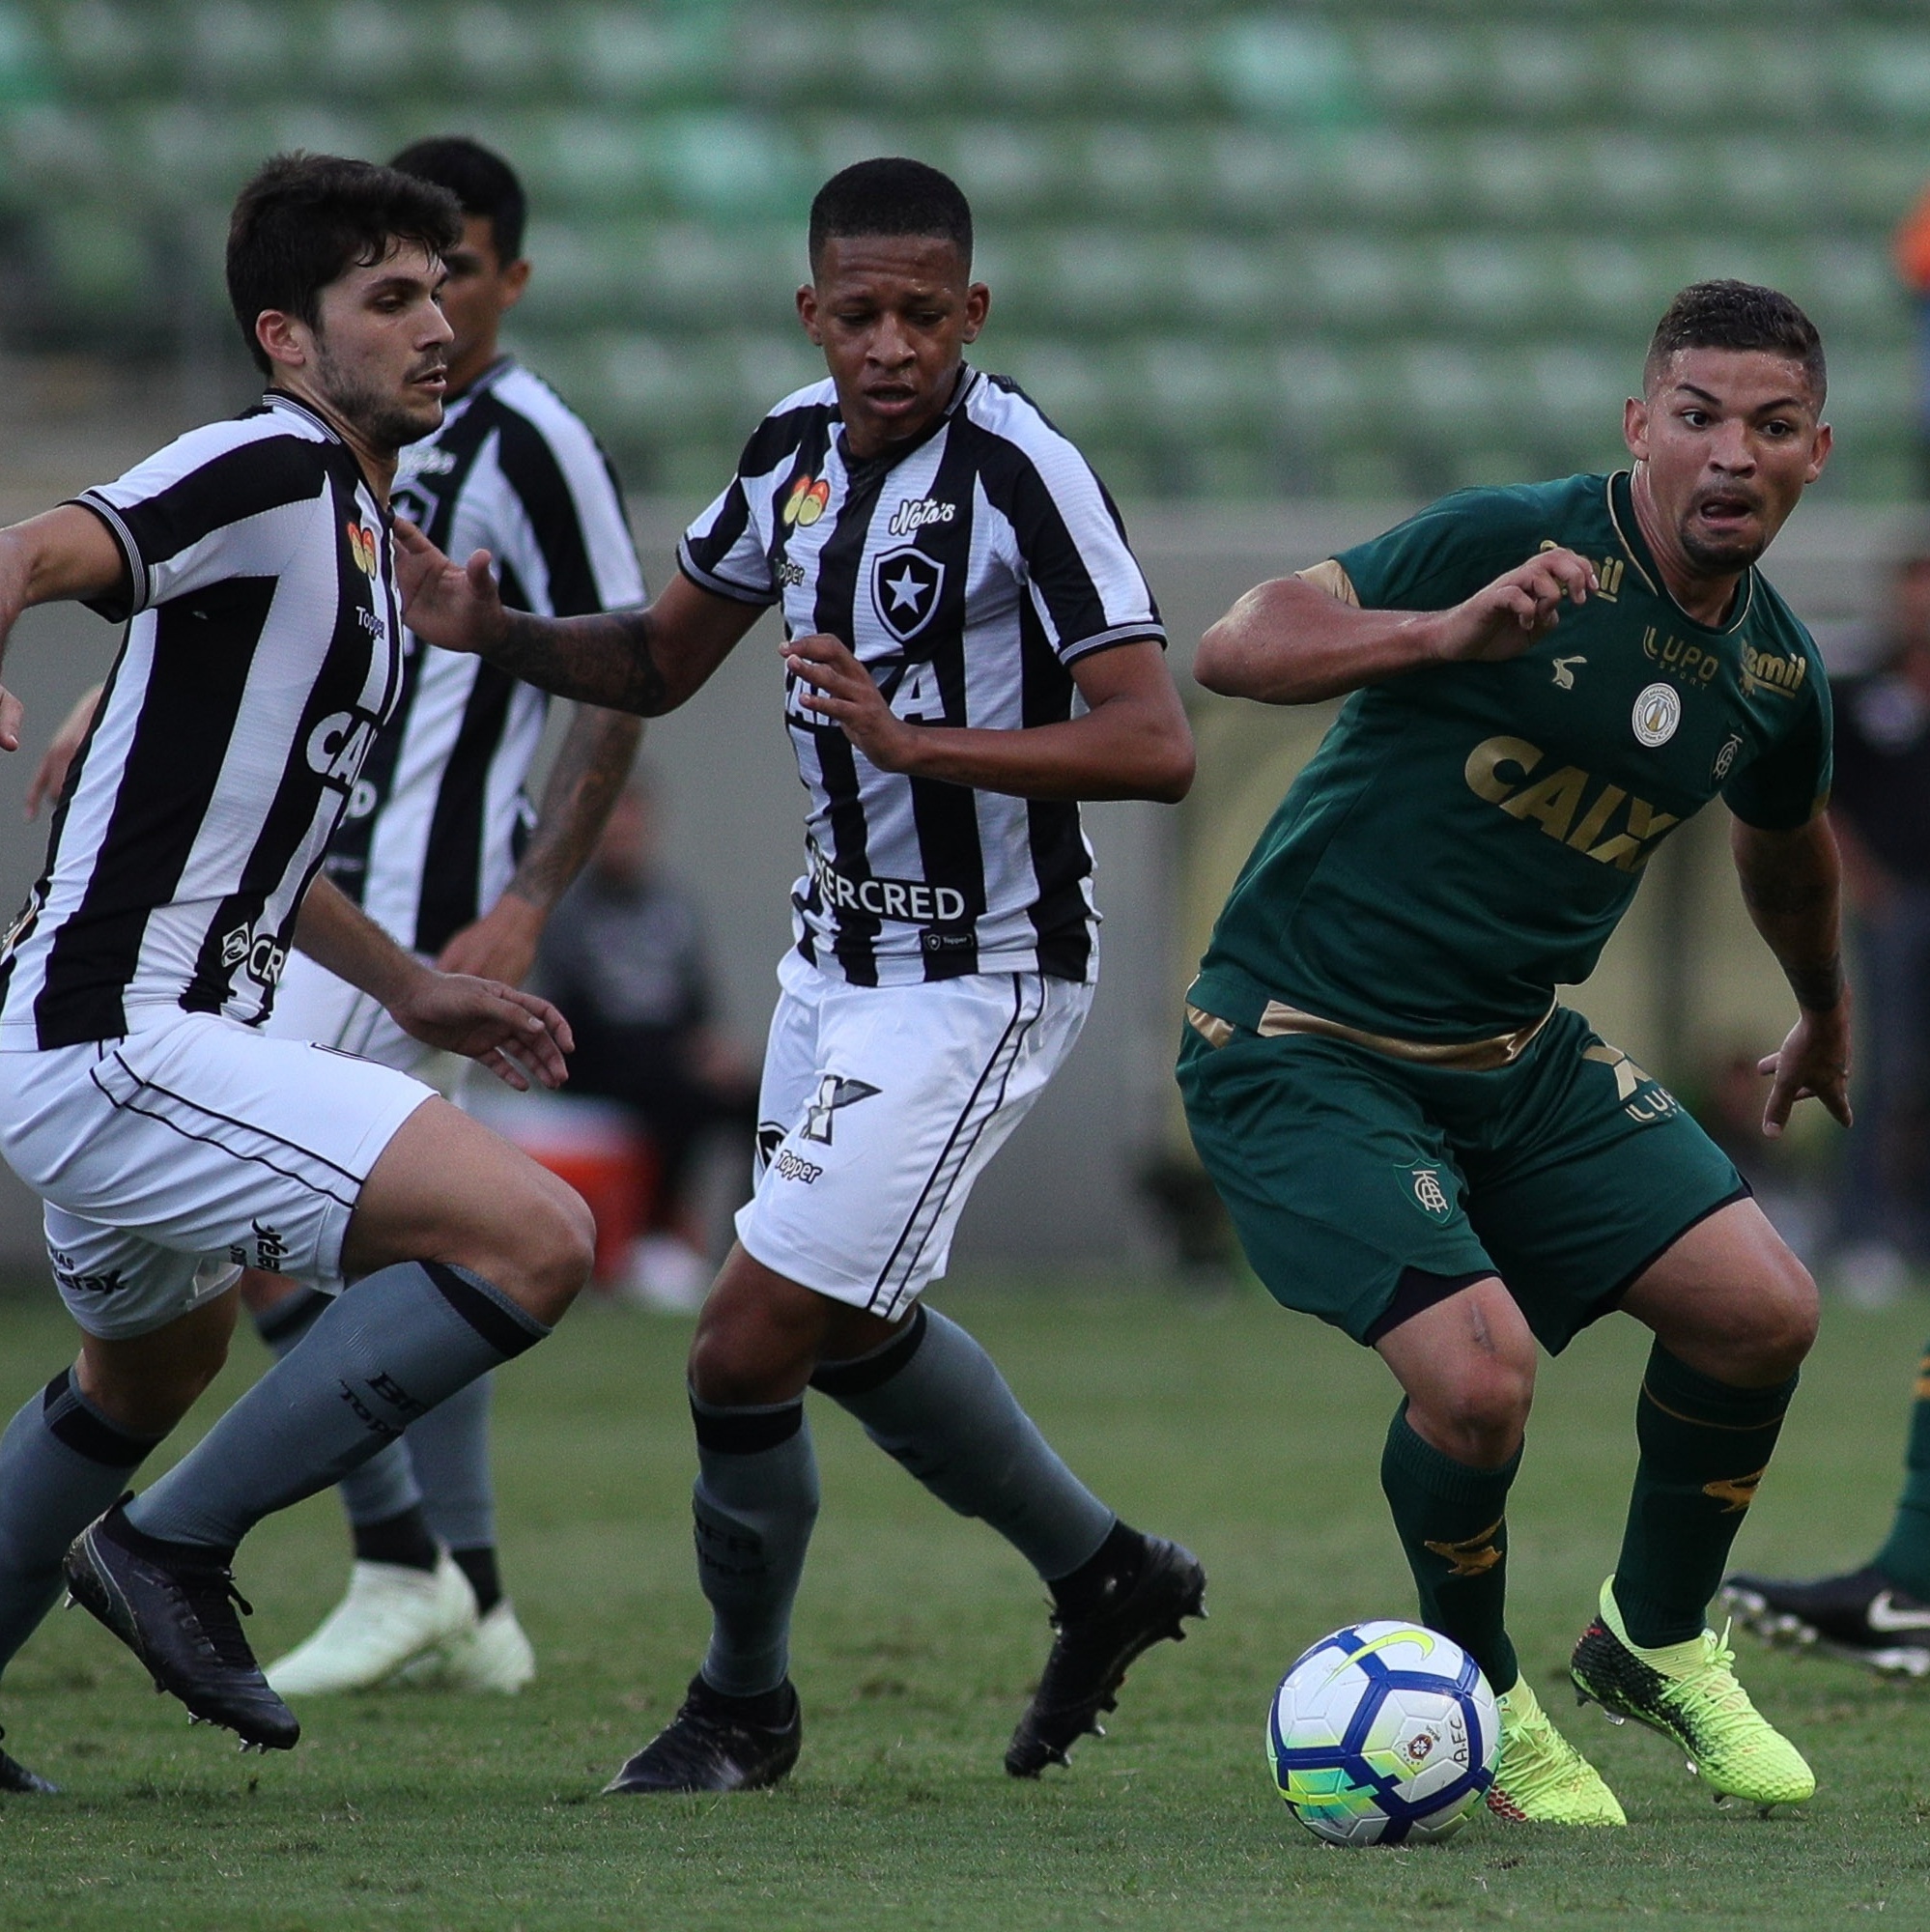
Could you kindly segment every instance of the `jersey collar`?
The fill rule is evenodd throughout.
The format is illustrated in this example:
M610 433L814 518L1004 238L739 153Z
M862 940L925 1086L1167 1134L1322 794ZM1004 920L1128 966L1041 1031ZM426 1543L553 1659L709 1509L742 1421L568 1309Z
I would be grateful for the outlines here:
M1605 481L1604 499L1607 514L1629 563L1655 597L1676 611L1684 623L1706 635L1729 636L1741 629L1753 608L1758 575L1753 564L1744 572L1726 622L1716 626L1707 625L1688 614L1665 588L1661 574L1642 534L1632 501L1632 472L1625 469L1613 472Z
M340 443L343 440L325 417L288 392L272 387L265 391L262 399L263 407L282 410L296 414L314 425L324 433L329 441Z

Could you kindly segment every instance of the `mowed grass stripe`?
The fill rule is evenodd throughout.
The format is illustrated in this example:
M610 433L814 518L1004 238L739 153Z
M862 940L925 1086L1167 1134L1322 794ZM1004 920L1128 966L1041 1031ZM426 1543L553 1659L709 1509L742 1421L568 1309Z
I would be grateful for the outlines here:
M1040 1587L997 1538L933 1503L829 1403L812 1404L827 1497L800 1608L796 1673L806 1703L807 1751L790 1785L734 1801L599 1801L596 1786L677 1704L706 1629L690 1564L682 1323L588 1307L501 1378L497 1407L505 1577L542 1657L538 1683L514 1701L387 1692L306 1705L304 1744L289 1757L245 1758L151 1692L132 1662L84 1618L54 1616L0 1686L10 1748L68 1786L63 1800L0 1802L0 1926L98 1928L628 1927L1383 1927L1444 1922L1795 1928L1880 1909L1887 1923L1930 1926L1930 1698L1838 1665L1776 1658L1739 1638L1746 1681L1816 1763L1823 1789L1802 1819L1717 1810L1660 1740L1574 1709L1560 1667L1618 1545L1644 1336L1611 1320L1546 1369L1512 1518L1517 1641L1551 1710L1610 1777L1634 1822L1627 1833L1511 1833L1484 1818L1444 1850L1352 1854L1322 1849L1293 1827L1267 1788L1260 1727L1273 1680L1302 1645L1330 1626L1412 1607L1376 1478L1393 1390L1376 1360L1259 1298L1073 1291L947 1293L941 1302L983 1339L1062 1450L1131 1520L1185 1539L1209 1565L1211 1622L1137 1666L1108 1739L1082 1745L1070 1774L1015 1785L999 1758L1048 1641ZM1749 1565L1808 1570L1862 1559L1887 1520L1911 1376L1930 1310L1874 1317L1835 1309L1740 1550ZM322 1496L261 1528L240 1572L264 1657L301 1637L335 1598L347 1564L337 1504ZM0 1303L0 1399L8 1412L69 1355L71 1335L43 1291ZM262 1352L244 1333L208 1416L258 1373Z

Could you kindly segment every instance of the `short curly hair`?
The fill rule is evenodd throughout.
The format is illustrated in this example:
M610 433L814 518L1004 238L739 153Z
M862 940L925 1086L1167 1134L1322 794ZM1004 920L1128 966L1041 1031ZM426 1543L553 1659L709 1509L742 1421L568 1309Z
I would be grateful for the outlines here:
M1827 368L1819 331L1794 300L1774 290L1731 279L1700 281L1682 290L1672 300L1654 332L1644 366L1644 389L1654 387L1676 352L1691 349L1712 348L1770 353L1801 364L1818 409L1827 395Z

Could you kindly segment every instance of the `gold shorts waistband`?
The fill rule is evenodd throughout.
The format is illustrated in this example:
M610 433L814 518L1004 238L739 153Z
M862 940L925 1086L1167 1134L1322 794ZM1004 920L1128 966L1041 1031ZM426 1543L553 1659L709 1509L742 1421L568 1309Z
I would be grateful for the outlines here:
M1555 1004L1532 1023L1496 1036L1463 1042L1419 1042L1384 1036L1304 1011L1278 1000L1269 1000L1255 1031L1263 1037L1310 1035L1339 1039L1407 1063L1472 1071L1496 1070L1518 1061L1556 1010ZM1214 1048L1225 1045L1237 1030L1233 1023L1190 1004L1185 1009L1186 1021Z

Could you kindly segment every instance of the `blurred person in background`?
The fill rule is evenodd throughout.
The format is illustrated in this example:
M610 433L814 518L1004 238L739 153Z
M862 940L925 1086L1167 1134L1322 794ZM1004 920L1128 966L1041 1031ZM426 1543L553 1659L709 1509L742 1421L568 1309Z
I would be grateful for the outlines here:
M1838 1210L1836 1280L1848 1298L1869 1306L1894 1301L1907 1285L1910 1269L1930 1261L1930 1219L1924 1194L1930 1179L1930 531L1919 531L1898 558L1880 627L1877 668L1833 682L1837 719L1836 766L1831 814L1843 859L1852 920L1861 1037L1858 1121L1848 1140Z
M695 897L661 864L653 787L640 775L619 795L587 868L566 895L545 932L539 953L538 981L570 1017L577 1043L571 1062L571 1092L614 1100L630 1110L649 1136L655 1164L654 1190L643 1234L631 1254L625 1290L648 1305L690 1311L699 1305L711 1275L705 1237L692 1188L694 1160L706 1136L720 1129L742 1131L746 1193L756 1123L756 1080L742 1058L714 1027L713 976Z
M1911 297L1916 311L1918 349L1918 379L1916 403L1918 429L1919 486L1930 486L1930 187L1926 187L1896 232L1893 242L1893 261L1900 282Z
M1918 530L1898 558L1885 622L1887 656L1875 671L1844 680L1836 691L1836 774L1831 810L1853 909L1861 1013L1863 1080L1839 1212L1845 1243L1836 1273L1850 1298L1876 1305L1895 1299L1930 1256L1924 1189L1930 1180L1930 530ZM1906 1478L1887 1537L1868 1563L1851 1572L1802 1581L1740 1573L1728 1579L1724 1598L1736 1616L1772 1640L1818 1647L1889 1675L1930 1675L1930 1355L1919 1366L1907 1440Z
M401 696L356 780L324 864L324 874L395 940L442 970L519 985L528 975L550 912L583 864L627 776L641 731L636 717L580 706L534 810L524 788L548 718L549 696L472 657L440 651L406 637ZM443 136L408 147L391 165L452 193L463 211L462 240L447 253L440 304L451 327L446 408L440 430L401 451L394 487L396 509L462 552L483 545L497 556L506 603L546 614L572 615L639 605L646 594L618 485L593 435L549 387L499 348L499 326L528 285L523 187L502 158L468 138ZM407 1668L417 1686L513 1692L534 1673L533 1651L501 1586L495 1539L489 1424L492 1378L472 1382L340 1485L355 1552L347 1595L307 1641L268 1667L270 1687L287 1697L365 1689ZM267 1031L276 1037L312 1041L410 1073L457 1102L470 1063L412 1038L373 999L298 951L289 955ZM285 1357L329 1305L330 1295L277 1273L249 1268L241 1297L270 1352ZM58 795L94 715L99 690L86 695L57 733L29 790L29 809Z

